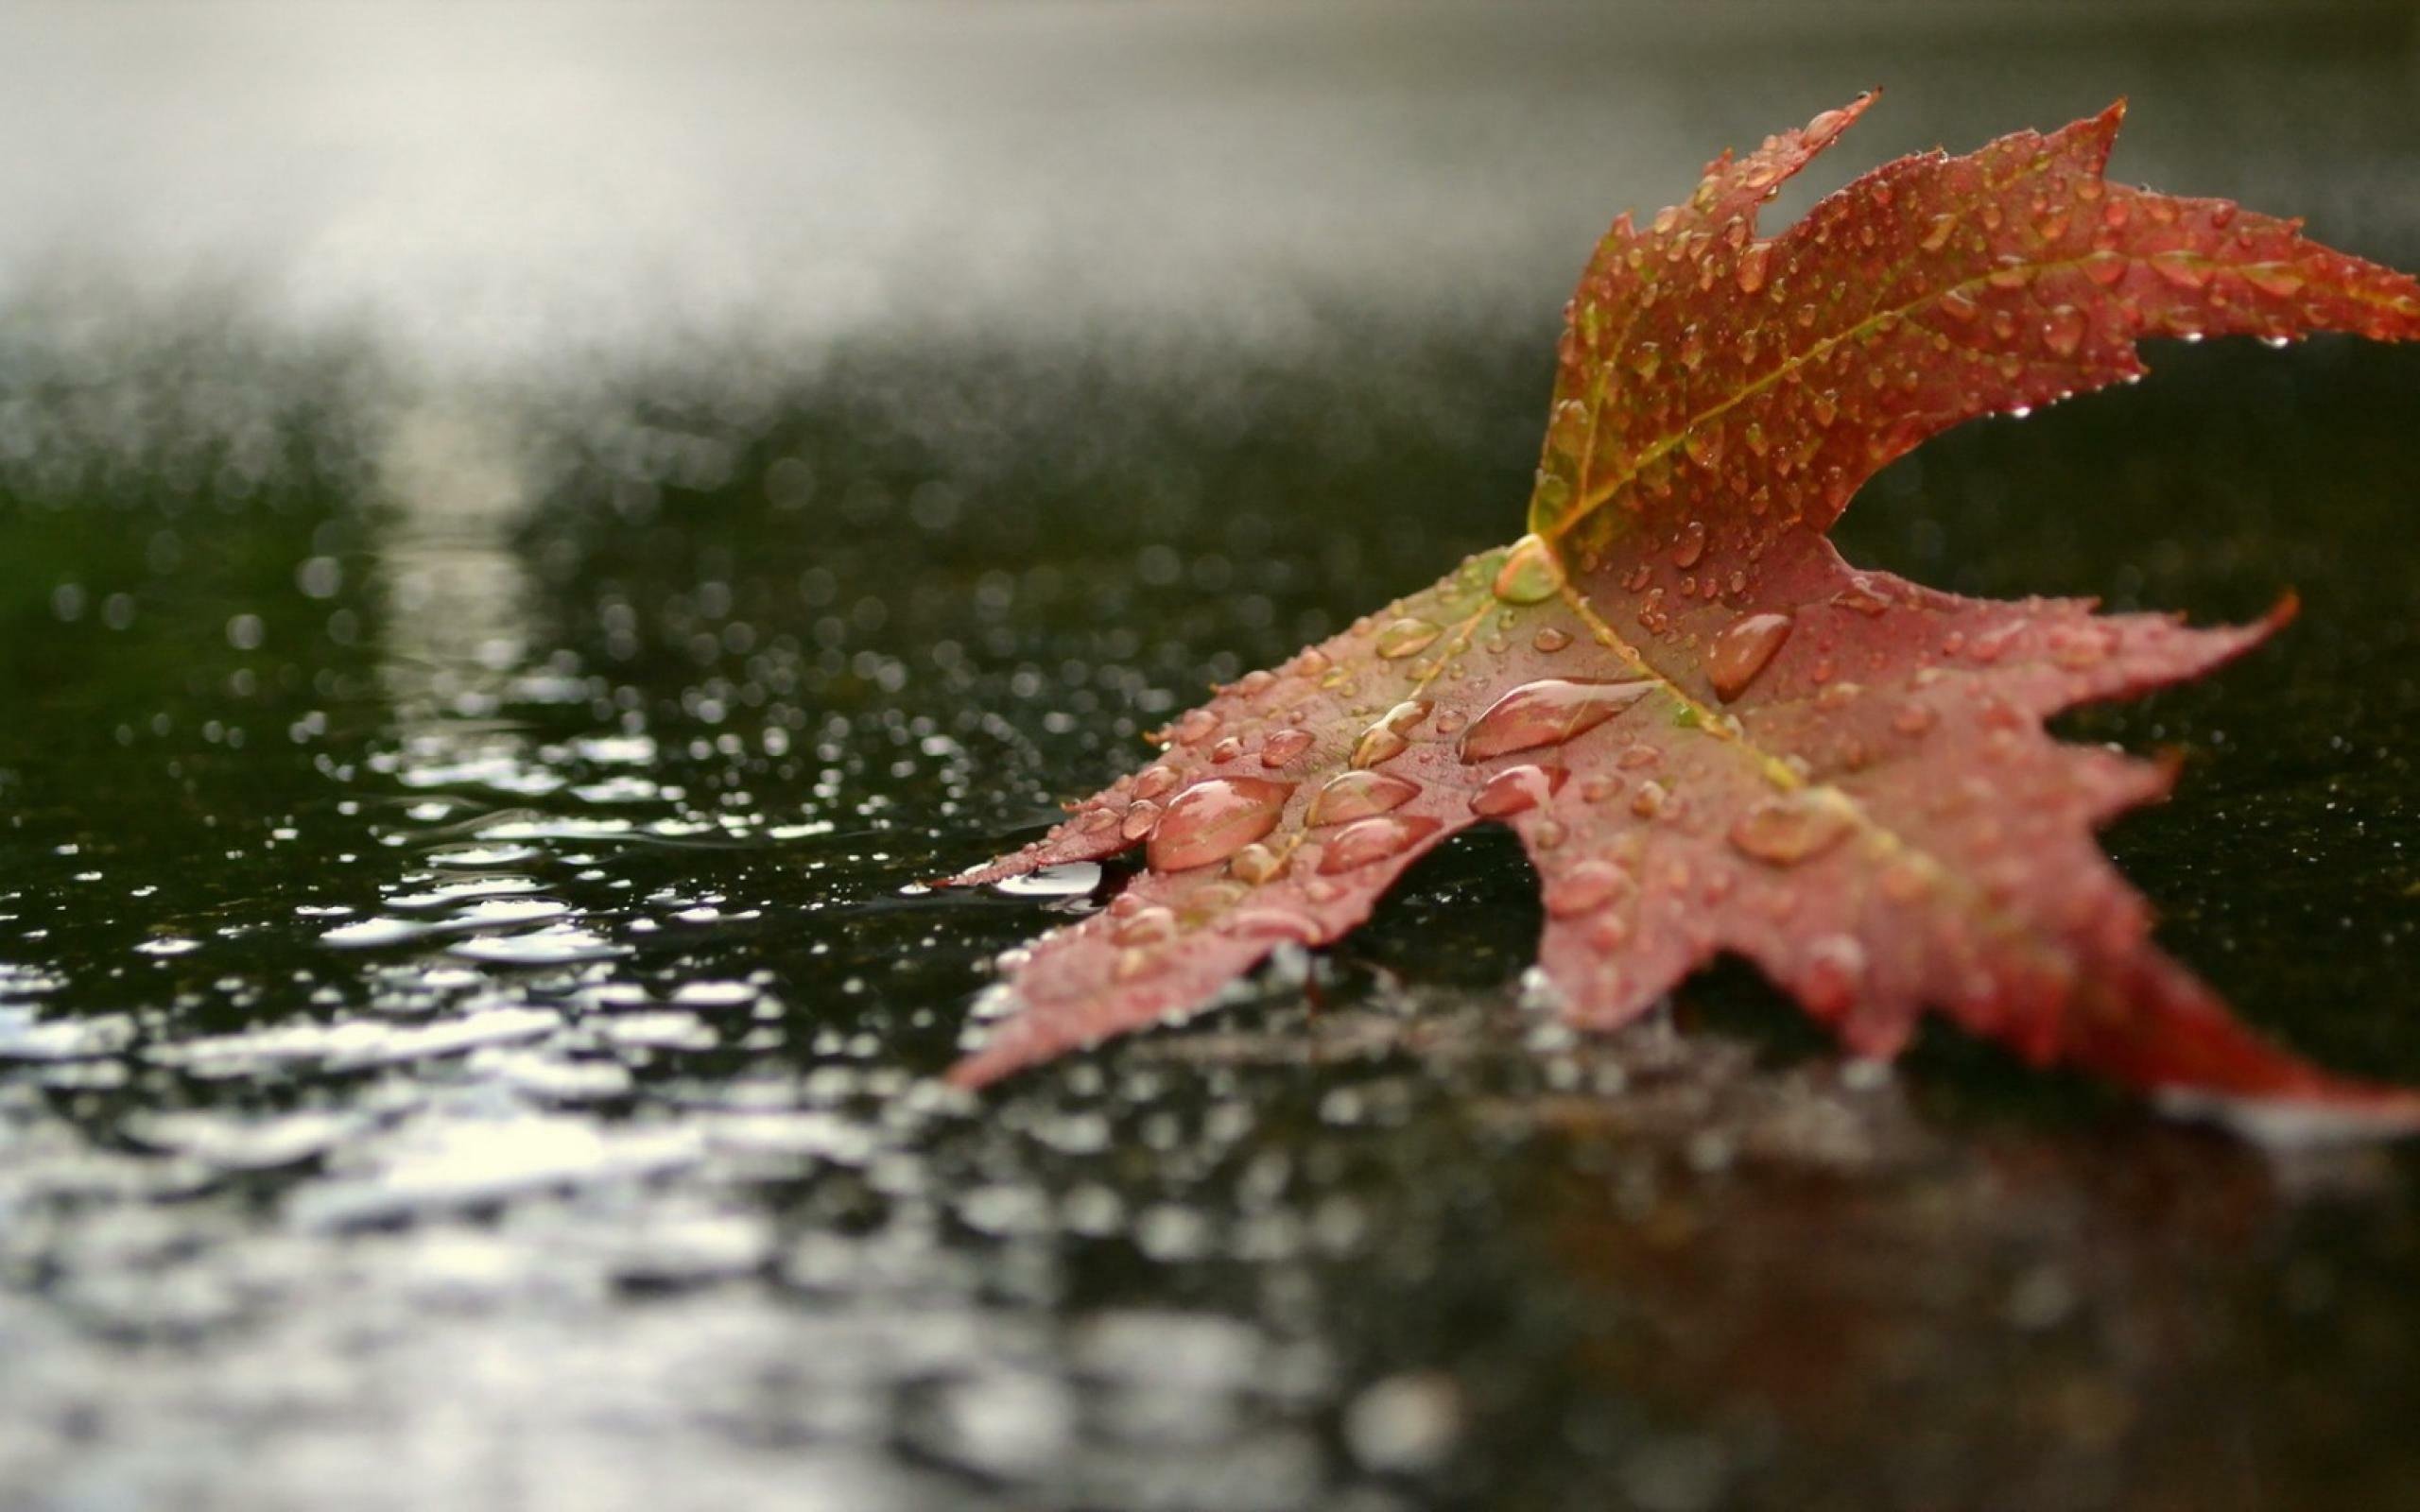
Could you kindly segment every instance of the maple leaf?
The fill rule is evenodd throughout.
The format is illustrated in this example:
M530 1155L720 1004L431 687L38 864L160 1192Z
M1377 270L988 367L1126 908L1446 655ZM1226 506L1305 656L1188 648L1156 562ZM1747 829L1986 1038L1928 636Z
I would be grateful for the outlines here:
M1590 260L1569 311L1528 534L1271 670L1253 673L1161 732L1162 757L1080 804L1043 840L953 880L969 885L1144 846L1149 865L1103 911L1008 957L1013 1009L951 1074L963 1086L1194 1009L1282 942L1324 943L1351 929L1418 856L1479 821L1510 823L1541 874L1547 920L1538 960L1574 1023L1607 1030L1633 1020L1719 951L1744 954L1861 1057L1898 1052L1927 1006L2039 1063L2064 1059L2158 1093L2172 1108L2293 1127L2420 1128L2420 1094L2328 1075L2240 1026L2208 988L2150 943L2151 911L2097 850L2094 827L2169 790L2175 766L2051 740L2048 715L2193 677L2253 647L2290 615L2290 600L2258 625L2196 629L2162 614L2099 615L2090 600L1968 600L1845 564L1824 537L1862 481L1925 438L1969 417L2031 408L2141 374L2138 337L2347 331L2381 340L2420 337L2420 284L2302 238L2297 223L2107 182L2102 172L2122 107L2047 135L2019 131L1967 156L1915 155L1865 174L1771 240L1756 234L1757 207L1866 110L1872 95L1709 166L1692 198L1641 228L1618 219Z

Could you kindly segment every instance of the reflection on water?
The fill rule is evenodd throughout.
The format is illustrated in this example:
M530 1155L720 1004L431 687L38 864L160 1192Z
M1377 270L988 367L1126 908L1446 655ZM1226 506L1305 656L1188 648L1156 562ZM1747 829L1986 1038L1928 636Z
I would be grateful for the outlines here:
M2330 235L2411 262L2411 94L2369 35L1996 51L1752 54L1715 92L1599 40L1542 105L1520 66L1434 19L1365 54L1322 25L1291 73L1182 10L1095 20L1160 87L1134 136L1079 148L1056 111L1009 112L961 43L939 78L869 112L876 135L953 142L933 98L1006 124L892 207L913 230L980 180L974 225L1066 235L1000 254L942 303L1014 290L1042 335L916 335L852 308L864 340L769 299L763 341L725 337L686 275L788 246L664 207L687 270L627 314L651 339L519 363L475 319L441 361L402 305L366 299L359 326L300 318L285 265L205 297L138 258L124 284L57 284L0 314L0 1504L152 1507L2010 1507L2394 1505L2415 1470L2400 1391L2420 1364L2420 1189L2410 1151L2288 1162L2173 1128L2100 1093L1944 1040L1898 1073L1839 1063L1743 973L1694 986L1667 1021L1581 1044L1521 1002L1539 918L1526 866L1478 836L1423 869L1363 936L1318 957L1292 953L1219 1013L1079 1059L977 1104L931 1081L990 979L991 959L1065 913L1098 906L1119 868L1070 868L991 895L918 885L1032 833L1131 760L1141 730L1507 531L1530 467L1547 318L1599 210L1577 189L1651 163L1642 198L1725 138L1768 126L1773 90L1828 104L1876 77L1923 78L1907 130L1969 139L2046 108L2050 80L2135 89L2150 136L2137 168L2338 216ZM2183 747L2190 771L2169 810L2115 837L2118 856L2250 1014L2333 1064L2418 1080L2409 354L2210 349L2162 355L2162 383L1928 449L1861 502L1848 543L1860 556L1953 588L2100 592L2124 604L2255 612L2292 582L2308 610L2265 658L2208 685L2091 718L2083 732ZM423 175L306 177L278 202L368 206L324 273L389 265L358 227L392 227ZM1555 125L1624 163L1558 160L1427 238L1421 229L1505 174L1487 133ZM1252 313L1124 326L1037 272L1097 255L1099 282ZM320 118L365 60L310 84L307 68L217 129L240 135ZM603 56L652 66L625 23L561 30L558 90ZM929 15L826 61L862 98ZM510 135L431 118L426 163ZM716 75L705 41L671 59L673 105ZM1363 298L1302 294L1417 248ZM1129 153L1168 178L1113 219Z
M510 793L515 741L508 729L484 741L477 723L497 713L505 677L522 667L531 638L534 593L513 540L531 511L524 438L513 435L500 417L432 403L406 407L388 421L374 453L379 490L390 504L371 544L387 600L381 621L382 675L415 765L400 774L406 786L434 787L483 778L468 774L487 766L501 772L486 783Z

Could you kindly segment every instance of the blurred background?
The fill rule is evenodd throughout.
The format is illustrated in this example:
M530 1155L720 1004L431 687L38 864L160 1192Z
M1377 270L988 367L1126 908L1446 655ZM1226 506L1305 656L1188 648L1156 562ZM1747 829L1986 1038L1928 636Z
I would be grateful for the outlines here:
M1748 971L1716 971L1634 1035L1577 1044L1520 1003L1539 912L1516 846L1478 833L1435 856L1353 941L1279 962L1219 1014L1031 1075L976 1105L933 1089L996 953L1101 900L1115 877L939 898L914 885L1018 842L1135 760L1141 729L1519 529L1564 296L1611 215L1684 196L1703 160L1881 85L1884 101L1767 223L1888 157L2133 103L2114 176L2293 215L2347 250L2420 266L2420 22L2406 3L2100 0L1650 5L42 6L0 9L0 1503L14 1508L2231 1508L2420 1505L2405 1399L2420 1368L2420 1155L2256 1151L1941 1033L1891 1074L1849 1068ZM2298 589L2306 614L2275 645L2204 684L2068 720L2074 736L2186 754L2180 796L2108 836L2176 950L2271 1032L2341 1069L2417 1081L2420 355L2330 341L2157 349L2144 387L1943 438L1870 486L1839 534L1851 557L1965 593L2096 593L2117 606L2242 617Z

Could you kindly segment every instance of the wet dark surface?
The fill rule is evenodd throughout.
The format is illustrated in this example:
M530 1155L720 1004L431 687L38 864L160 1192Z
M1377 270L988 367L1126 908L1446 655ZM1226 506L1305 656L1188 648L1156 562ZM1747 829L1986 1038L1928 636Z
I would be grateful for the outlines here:
M1517 530L1563 287L1612 210L1678 195L1703 156L1882 81L1893 95L1842 151L1858 163L2135 99L2118 175L2303 214L2339 246L2420 265L2420 54L2392 14L2314 10L2263 25L2154 22L2030 38L2012 22L1772 36L1536 13L1498 35L1441 13L1289 22L1278 14L912 11L905 19L511 30L485 57L466 121L334 109L346 75L280 93L196 150L191 199L113 154L176 112L129 82L159 38L51 19L16 39L13 86L120 58L119 138L73 121L90 162L16 175L0 319L0 1505L40 1507L1749 1507L2232 1508L2420 1505L2408 1411L2420 1356L2420 1152L2257 1150L1941 1034L1892 1072L1844 1064L1747 971L1717 972L1638 1033L1577 1044L1521 1001L1539 915L1526 864L1500 833L1452 846L1345 946L1275 963L1241 1004L964 1100L936 1087L994 955L1094 897L922 895L912 885L1016 843L1137 757L1142 728ZM2418 355L2322 342L2161 350L2142 388L1945 438L1876 482L1841 532L1849 555L1949 588L2249 616L2294 588L2305 616L2278 644L2204 684L2072 720L2076 736L2187 752L2179 797L2108 836L2181 954L2268 1030L2339 1069L2420 1081ZM613 184L532 210L462 199L525 64L538 180L578 179L546 122L658 70L664 96L595 143L669 139L619 242ZM194 66L194 99L242 99L253 55L225 37ZM281 122L336 122L277 194ZM441 185L364 169L391 128ZM476 213L391 242L422 196ZM742 102L686 138L681 108L723 87ZM213 222L210 183L262 196Z

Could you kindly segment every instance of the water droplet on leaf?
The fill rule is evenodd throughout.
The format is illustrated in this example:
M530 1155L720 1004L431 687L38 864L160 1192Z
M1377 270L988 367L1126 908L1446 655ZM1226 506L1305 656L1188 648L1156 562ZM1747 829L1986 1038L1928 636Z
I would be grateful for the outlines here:
M1841 801L1824 792L1801 791L1767 799L1751 807L1736 821L1728 834L1732 844L1745 854L1778 867L1793 866L1826 851L1849 834L1855 822Z
M1307 732L1297 729L1284 729L1271 733L1264 744L1259 759L1262 765L1271 769L1285 765L1306 752L1314 743L1314 737Z
M1318 872L1331 875L1352 870L1400 854L1440 829L1440 821L1423 816L1387 815L1359 820L1339 832L1327 845L1319 861Z
M1707 528L1703 521L1692 520L1684 528L1674 548L1673 558L1675 566L1685 570L1695 565L1703 557L1707 537Z
M2050 351L2062 357L2072 356L2077 352L2086 333L2085 317L2072 305L2061 304L2050 311L2044 329L2044 341Z
M1866 951L1855 938L1841 933L1821 937L1809 948L1807 962L1799 984L1799 994L1810 1012L1823 1019L1837 1019L1856 1004L1862 991L1867 961Z
M1502 818L1538 807L1562 787L1569 773L1564 768L1527 764L1507 768L1495 774L1473 795L1469 804L1472 813L1480 817Z
M1430 621L1414 617L1404 617L1392 621L1379 630L1375 639L1376 653L1385 660L1400 660L1416 654L1435 642L1443 632L1441 627Z
M1152 869L1164 871L1183 870L1225 859L1246 845L1262 838L1276 827L1294 784L1254 778L1213 778L1187 788L1171 802L1150 836L1148 857Z
M1351 755L1350 765L1357 769L1375 766L1399 755L1409 747L1409 733L1432 711L1433 704L1427 700L1408 700L1395 705L1359 738Z
M1771 242L1758 242L1743 249L1736 270L1736 281L1742 293L1754 294L1763 287L1767 280L1772 254Z
M1264 844L1256 842L1243 846L1229 861L1229 873L1245 884L1259 885L1274 879L1283 873L1287 865L1285 856Z
M1547 915L1556 918L1569 918L1591 912L1630 890L1634 883L1629 871L1610 860L1592 858L1579 862L1547 881L1543 890L1543 902Z
M1540 679L1512 690L1495 701L1463 733L1459 749L1461 761L1474 763L1520 750L1560 744L1600 725L1645 696L1655 685L1649 680L1596 681Z
M1495 595L1506 604L1522 605L1537 603L1553 596L1562 586L1563 575L1551 546L1536 536L1526 536L1509 551L1492 585Z
M1790 633L1794 623L1789 613L1763 612L1741 617L1718 634L1710 644L1706 663L1709 678L1718 695L1726 702L1737 697L1768 665Z
M1220 716L1206 709L1196 709L1184 715L1175 728L1175 738L1179 744L1195 745L1207 738L1219 728Z
M1321 789L1314 798L1305 822L1312 828L1340 824L1392 811L1420 796L1420 785L1404 778L1371 770L1354 770L1339 775Z

